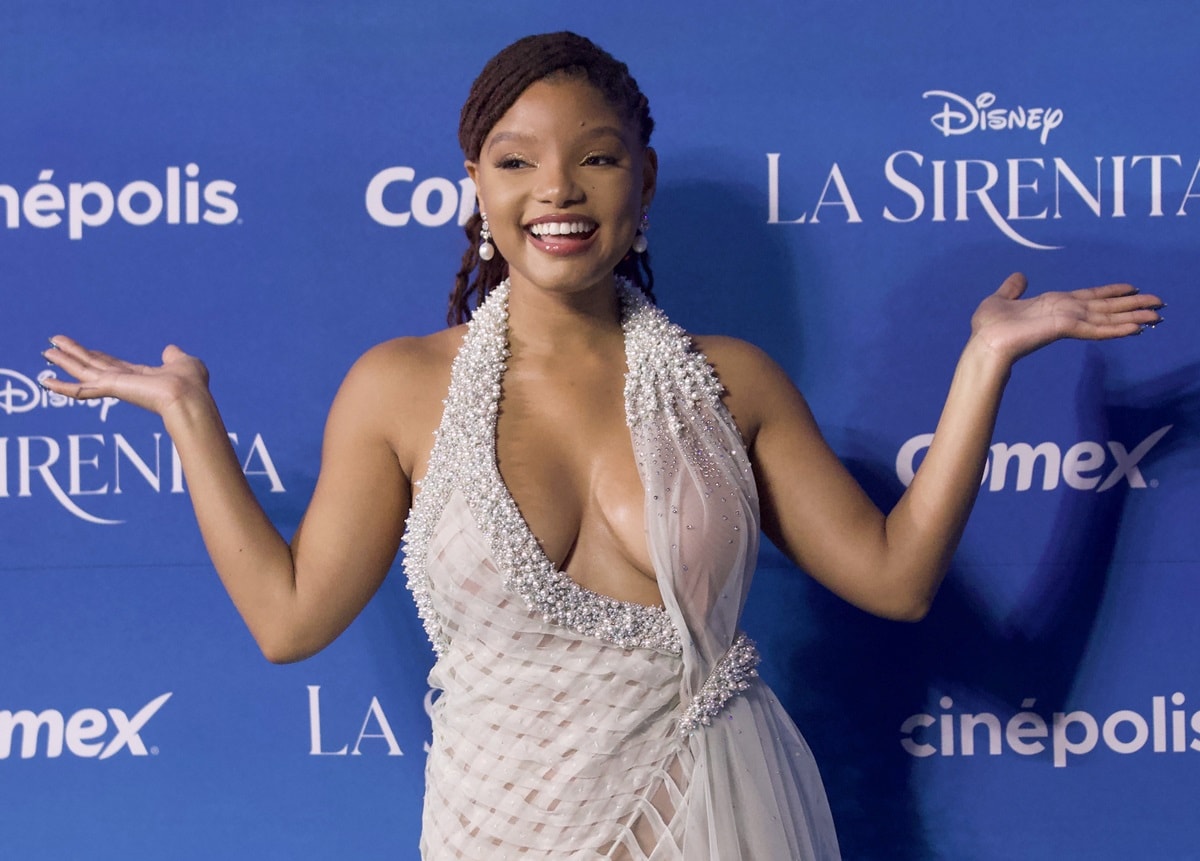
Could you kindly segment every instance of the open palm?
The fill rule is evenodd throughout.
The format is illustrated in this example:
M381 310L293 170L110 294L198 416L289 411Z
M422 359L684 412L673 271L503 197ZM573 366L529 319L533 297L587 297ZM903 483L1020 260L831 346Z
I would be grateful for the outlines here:
M1005 280L998 290L980 303L971 320L973 336L980 338L994 350L1012 361L1058 339L1067 338L1099 340L1123 337L1139 333L1144 327L1162 321L1158 311L1164 305L1157 296L1140 293L1130 284L1113 284L1067 292L1049 292L1027 299L1022 299L1028 283L1023 275L1016 273Z
M162 351L162 365L154 366L131 363L101 352L87 349L69 337L59 335L51 339L52 347L44 352L46 359L74 377L75 381L49 378L43 383L51 391L80 400L104 397L113 397L162 415L174 404L187 395L207 390L208 374L203 362L171 344Z

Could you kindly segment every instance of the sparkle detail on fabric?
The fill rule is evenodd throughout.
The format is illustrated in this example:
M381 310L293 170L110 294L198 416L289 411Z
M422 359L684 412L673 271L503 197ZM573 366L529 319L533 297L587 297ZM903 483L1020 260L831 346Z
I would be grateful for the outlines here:
M746 690L757 676L757 666L761 659L754 643L744 632L739 632L730 648L717 663L682 717L679 728L683 734L689 735L703 727L711 726L713 719L723 711L730 699Z
M758 493L745 441L724 403L716 373L688 336L627 282L619 285L627 370L622 397L641 488L647 549L663 606L622 602L581 587L548 559L505 485L497 461L497 427L508 351L507 281L476 310L451 369L450 386L426 473L413 502L404 538L406 579L438 658L429 674L431 727L420 850L424 861L484 861L517 857L531 861L833 861L839 857L832 820L811 752L771 691L756 679L757 650L738 628L757 558L760 518Z
M506 280L495 288L469 321L467 337L452 366L450 391L423 485L410 513L405 539L405 568L409 587L435 652L440 656L448 646L430 602L426 557L429 537L451 491L457 486L467 494L468 502L491 545L507 586L547 621L625 648L648 648L679 655L681 648L679 633L663 608L617 600L583 588L554 566L544 554L504 484L496 465L495 432L507 347L507 298L510 287ZM703 356L691 349L687 335L626 282L620 289L629 372L625 388L627 420L632 428L661 411L672 417L672 428L683 428L677 413L698 400L719 401L721 389ZM665 372L672 386L653 385ZM666 401L662 391L672 391L683 396Z

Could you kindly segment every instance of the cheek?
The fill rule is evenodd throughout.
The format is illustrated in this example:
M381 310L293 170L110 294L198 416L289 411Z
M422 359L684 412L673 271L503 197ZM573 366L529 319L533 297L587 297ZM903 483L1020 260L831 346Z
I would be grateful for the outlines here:
M486 206L486 210L492 231L511 231L517 229L521 216L520 208L516 205L511 194L506 194L504 190L498 191L493 187L488 194L481 196L481 206Z
M510 208L516 193L512 183L503 173L485 168L480 170L476 179L476 193L481 206L489 215L490 220L492 212L499 213Z

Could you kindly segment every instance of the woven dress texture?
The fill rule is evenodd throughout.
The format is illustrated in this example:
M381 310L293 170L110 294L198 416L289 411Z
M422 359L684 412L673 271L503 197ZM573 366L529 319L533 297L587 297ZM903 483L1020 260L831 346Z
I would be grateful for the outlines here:
M548 561L502 481L496 462L495 431L507 350L507 284L503 283L477 309L453 366L450 390L427 473L415 499L404 541L407 579L438 658L428 681L440 693L433 707L433 741L427 764L421 852L426 861L521 859L617 859L621 861L776 861L839 858L832 819L812 753L770 690L753 676L757 653L737 627L754 567L759 535L758 499L745 446L722 401L716 375L685 334L629 284L621 286L627 365L625 407L645 496L647 538L664 607L621 602L581 588Z

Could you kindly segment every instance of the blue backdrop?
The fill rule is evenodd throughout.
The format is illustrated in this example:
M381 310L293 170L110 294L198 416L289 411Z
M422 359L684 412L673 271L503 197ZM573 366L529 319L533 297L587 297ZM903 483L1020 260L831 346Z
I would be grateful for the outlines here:
M931 617L916 626L879 621L839 602L766 548L745 625L765 651L764 671L817 751L847 859L1200 858L1200 715L1197 502L1200 349L1193 335L1200 259L1200 116L1194 108L1200 10L1190 2L826 3L610 2L599 7L449 2L416 6L372 0L182 4L8 0L0 15L0 858L415 858L427 726L425 677L432 657L398 567L359 620L329 650L301 664L275 668L262 659L211 571L161 422L121 403L68 404L37 389L45 337L61 332L147 362L172 340L204 358L244 468L273 520L290 535L314 486L323 418L344 370L374 342L439 328L473 200L455 141L459 105L485 59L526 32L576 28L628 62L651 101L662 170L650 235L661 304L689 329L740 335L765 347L801 384L833 446L881 505L897 499L930 434L974 305L1013 269L1027 272L1036 292L1126 279L1167 296L1166 325L1111 345L1057 344L1021 363L1011 382L977 509Z

